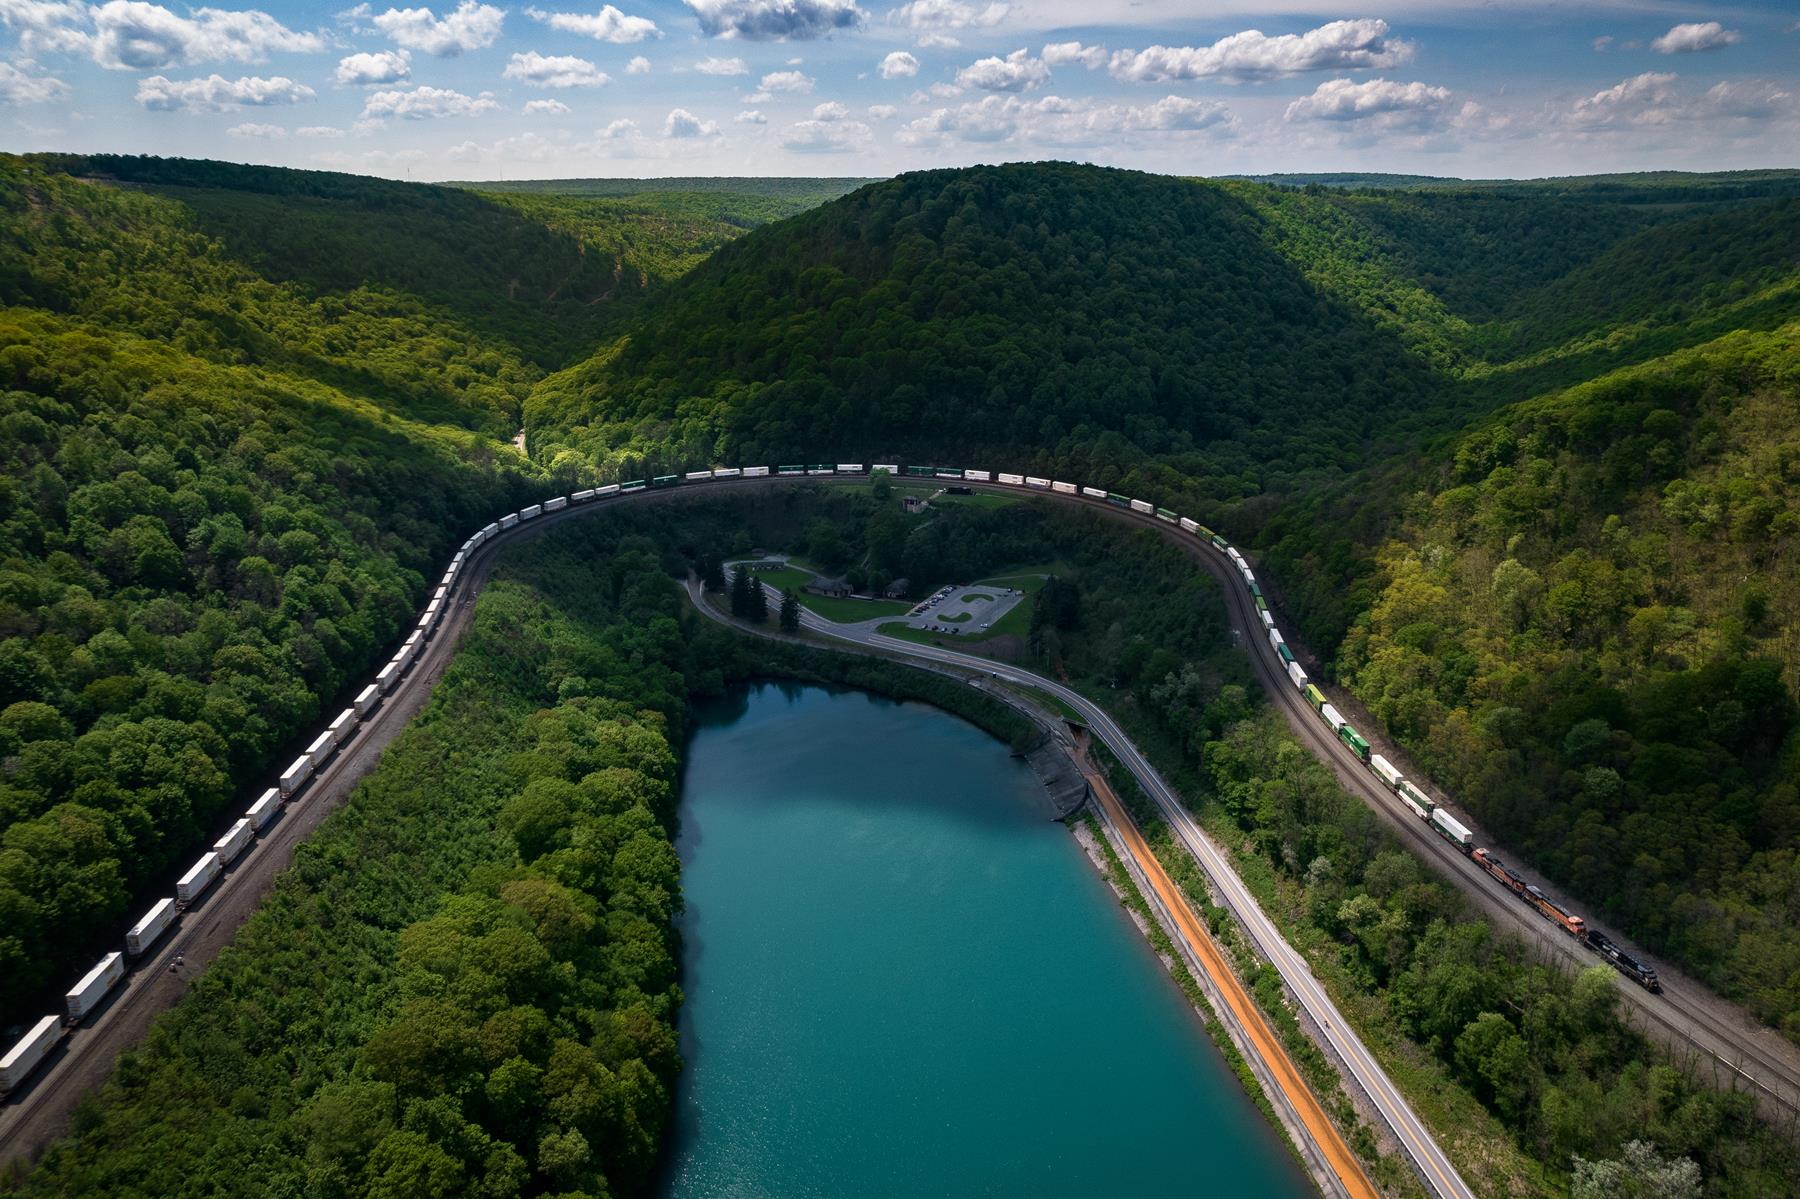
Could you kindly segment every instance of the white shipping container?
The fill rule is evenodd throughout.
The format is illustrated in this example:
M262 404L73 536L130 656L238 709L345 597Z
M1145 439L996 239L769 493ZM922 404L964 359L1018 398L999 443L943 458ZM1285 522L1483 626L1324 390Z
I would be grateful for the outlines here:
M1051 489L1059 493L1072 494L1076 493L1077 488L1074 484L1061 481L1052 481L1051 485Z
M891 475L897 475L901 472L898 464L878 464L871 464L871 472L880 471L884 471Z
M302 755L280 776L279 785L280 792L284 798L291 797L304 783L311 773L313 766L309 757Z
M1265 608L1258 611L1263 623L1269 628L1273 628L1273 615Z
M1226 550L1228 556L1241 570L1248 569L1246 561L1238 550L1235 547L1231 547Z
M1003 484L1018 486L1024 484L1024 476L1005 472L1000 472L997 477L998 481Z
M376 679L376 684L384 692L391 690L400 675L401 667L399 663L391 661L378 672Z
M1380 754L1373 754L1370 759L1370 764L1372 768L1390 788L1397 788L1403 777L1402 772Z
M497 535L500 531L501 525L497 522L492 522L482 530L484 540L489 539Z
M265 828L279 810L281 805L281 799L279 791L275 789L268 789L247 811L247 817L256 830L260 831Z
M341 746L353 735L359 718L357 711L354 707L342 711L333 721L328 730L332 736L334 745Z
M613 484L600 487L596 489L596 496L599 498L605 498L619 494L621 488L621 484Z
M1107 492L1102 489L1084 486L1081 489L1081 494L1087 497L1103 500L1107 498Z
M712 474L715 479L734 478L740 476L742 472L739 468L715 468Z
M165 897L157 902L127 933L125 941L127 955L134 958L140 956L164 934L173 924L176 913L174 898Z
M1131 499L1129 502L1131 509L1142 514L1154 514L1154 507L1151 503L1138 499Z
M966 469L963 471L965 480L986 482L992 480L992 473L988 470Z
M595 497L596 491L590 488L574 492L571 496L572 501L576 503L583 503L591 500Z
M515 512L502 517L498 523L501 530L508 530L516 526L519 521L519 514Z
M1466 851L1470 849L1473 843L1471 832L1452 817L1442 808L1436 808L1431 815L1431 821L1445 837Z
M1025 480L1027 486L1042 489L1046 489L1051 487L1051 480L1044 478L1031 476L1027 476Z
M0 1093L9 1092L21 1084L43 1060L60 1040L64 1034L60 1018L53 1015L43 1018L0 1059Z
M1404 801L1415 810L1422 819L1427 819L1437 805L1426 794L1409 780L1403 779L1396 787L1397 792Z
M1246 567L1240 570L1246 584L1255 584L1257 581L1251 570Z
M307 753L308 758L314 765L315 769L329 757L335 745L335 740L330 730L320 734L308 748Z
M1198 523L1190 518L1180 517L1179 522L1182 529L1191 534L1197 533L1200 527Z
M520 521L533 519L541 515L544 507L540 504L535 504L521 509L518 514Z
M441 606L447 597L449 588L454 579L448 573L438 589L434 593L432 601L433 605Z
M863 464L857 463L838 463L836 466L836 472L844 474L858 474L863 473L864 468Z
M220 860L216 852L208 852L201 857L177 883L176 898L183 903L190 903L210 886L220 873Z
M1412 795L1407 793L1406 786L1404 782L1398 796L1406 806L1418 817L1423 820L1430 820L1431 807L1420 803Z
M561 510L568 506L568 497L564 496L562 497L555 497L546 501L543 505L543 510L547 512Z
M225 835L216 842L213 848L220 858L222 865L230 865L254 839L254 829L249 818L242 818L234 823Z
M96 1007L123 977L125 970L123 955L116 951L107 955L64 996L68 1024L77 1024Z
M379 703L381 688L375 684L369 684L356 697L354 701L355 710L359 717L366 717Z
M1319 711L1330 726L1334 732L1342 728L1347 723L1331 703L1325 703Z
M751 466L743 468L743 475L746 477L767 477L770 472L770 468L766 466Z
M1267 628L1267 637L1272 650L1279 651L1279 647L1285 643L1278 629L1271 624Z
M710 480L713 476L713 472L709 469L705 470L687 472L685 478L689 481L695 481Z
M1304 690L1308 683L1308 676L1304 670L1297 661L1286 663L1288 675L1298 689Z
M422 631L428 631L437 618L439 606L434 600L426 608L422 614L416 628Z

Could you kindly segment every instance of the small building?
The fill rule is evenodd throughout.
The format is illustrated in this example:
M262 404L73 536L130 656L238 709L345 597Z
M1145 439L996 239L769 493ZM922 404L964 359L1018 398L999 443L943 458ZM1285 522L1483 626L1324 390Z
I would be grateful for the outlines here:
M925 497L914 495L901 495L901 502L903 511L909 514L916 514L924 512L930 505Z
M910 580L906 578L899 578L890 583L884 590L884 596L889 599L905 599L910 589Z
M853 588L845 577L815 578L804 584L804 590L811 594L841 598L850 596L853 592Z

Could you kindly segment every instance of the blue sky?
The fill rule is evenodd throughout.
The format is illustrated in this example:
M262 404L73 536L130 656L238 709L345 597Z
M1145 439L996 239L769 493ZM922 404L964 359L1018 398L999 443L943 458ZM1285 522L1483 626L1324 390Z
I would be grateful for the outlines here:
M1402 0L1323 10L1312 5L1078 0L662 0L647 2L433 0L430 7L372 2L349 8L276 0L254 8L190 6L139 0L0 0L0 119L5 149L140 152L328 168L414 179L724 174L883 175L921 167L1055 157L1192 175L1333 169L1524 177L1623 170L1800 167L1800 7L1790 2L1709 6L1490 0L1477 6Z

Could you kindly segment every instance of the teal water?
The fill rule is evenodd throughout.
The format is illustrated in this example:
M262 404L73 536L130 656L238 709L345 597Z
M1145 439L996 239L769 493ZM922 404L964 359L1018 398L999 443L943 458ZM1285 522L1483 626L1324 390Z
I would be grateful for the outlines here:
M700 712L681 799L685 1005L681 1031L686 1067L662 1195L675 1199L721 1196L858 1197L957 1195L1087 1196L1147 1195L1304 1196L1314 1192L1213 1050L1196 1018L1067 830L1032 809L1035 778L995 740L939 710L851 692L767 684Z

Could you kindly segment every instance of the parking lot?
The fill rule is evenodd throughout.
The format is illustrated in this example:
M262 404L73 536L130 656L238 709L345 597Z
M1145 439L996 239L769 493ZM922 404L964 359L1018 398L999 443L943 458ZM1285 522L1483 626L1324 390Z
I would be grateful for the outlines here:
M1016 588L986 584L969 586L952 586L941 590L914 607L905 620L911 628L950 634L979 636L985 634L1008 612L1025 598L1024 593Z

